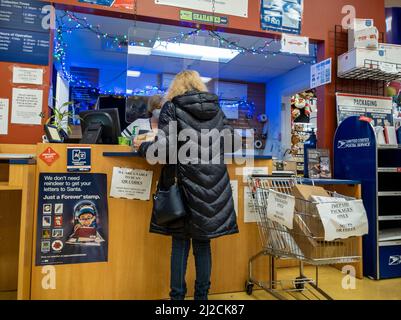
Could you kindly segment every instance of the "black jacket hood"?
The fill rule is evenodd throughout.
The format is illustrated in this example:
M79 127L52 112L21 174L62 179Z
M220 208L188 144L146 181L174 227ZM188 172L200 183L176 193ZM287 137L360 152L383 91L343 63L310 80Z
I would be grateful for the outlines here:
M175 97L172 102L181 109L193 116L195 118L201 121L205 121L213 119L219 112L219 108L218 99L217 95L211 93L205 92L200 92L190 91L183 95Z

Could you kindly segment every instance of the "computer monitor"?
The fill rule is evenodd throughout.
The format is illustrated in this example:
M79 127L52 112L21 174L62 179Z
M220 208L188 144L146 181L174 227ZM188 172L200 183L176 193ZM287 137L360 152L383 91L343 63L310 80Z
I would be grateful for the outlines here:
M99 110L114 108L118 109L120 124L121 128L125 128L131 123L126 121L126 98L122 96L106 95L101 95L100 97L99 95L96 105L96 109Z
M81 120L82 136L81 143L86 144L118 144L118 138L121 134L121 130L119 118L118 109L114 108L115 109L91 110L80 113Z

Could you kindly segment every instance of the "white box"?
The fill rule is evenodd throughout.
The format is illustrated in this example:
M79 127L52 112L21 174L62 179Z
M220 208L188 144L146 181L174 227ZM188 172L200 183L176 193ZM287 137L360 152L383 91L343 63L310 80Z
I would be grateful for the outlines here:
M378 62L386 62L386 56L384 50L372 49L362 49L354 49L338 57L338 75L340 76L352 71L352 70L361 68L368 67L365 63Z
M386 62L390 63L401 64L401 45L388 44L380 43L379 46L379 50L384 50L386 58Z
M348 49L350 50L354 48L355 48L355 32L372 27L374 27L374 20L372 19L352 19L350 28L348 31Z
M379 45L379 33L377 28L375 27L372 27L360 30L354 32L355 39L354 46L356 48L364 48L377 49Z

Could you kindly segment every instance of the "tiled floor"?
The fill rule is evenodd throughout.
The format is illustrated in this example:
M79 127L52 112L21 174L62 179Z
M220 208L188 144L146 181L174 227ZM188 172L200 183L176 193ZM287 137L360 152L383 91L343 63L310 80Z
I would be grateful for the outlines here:
M331 267L320 268L319 279L320 287L335 300L401 300L401 279L384 280L376 281L365 278L362 280L355 279L355 289L343 289L342 284L344 281L344 275L338 270ZM210 300L274 300L274 297L262 290L258 290L257 287L249 297L245 292L241 292L228 294L214 295L210 296ZM279 279L291 279L295 277L298 269L289 268L279 270L278 275ZM0 300L5 300L16 299L16 292L0 292ZM308 277L313 277L315 269L306 267L305 272ZM306 297L298 294L296 298L303 299ZM309 292L304 293L309 297L314 297ZM293 299L293 296L286 295L286 298Z

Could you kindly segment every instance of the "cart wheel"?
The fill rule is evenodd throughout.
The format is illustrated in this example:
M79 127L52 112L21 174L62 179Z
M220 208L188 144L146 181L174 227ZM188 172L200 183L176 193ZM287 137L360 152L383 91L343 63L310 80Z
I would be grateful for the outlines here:
M253 291L254 284L248 281L246 281L245 286L245 288L247 295L252 295Z
M295 288L298 290L304 290L305 286L305 282L304 281L308 279L304 277L297 277L296 280L295 284Z

